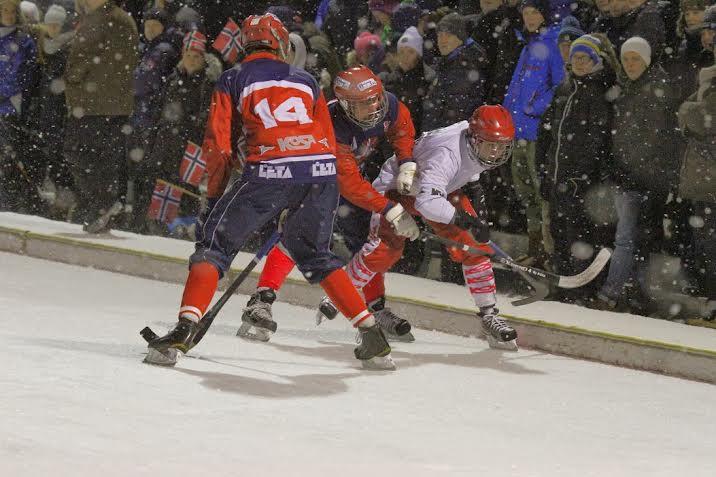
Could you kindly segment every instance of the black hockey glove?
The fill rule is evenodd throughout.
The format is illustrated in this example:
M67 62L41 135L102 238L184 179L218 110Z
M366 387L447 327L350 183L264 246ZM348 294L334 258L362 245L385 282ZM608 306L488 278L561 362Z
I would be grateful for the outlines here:
M463 210L456 208L455 214L452 219L451 223L470 232L477 242L484 243L488 242L490 239L489 223L485 219L478 217L474 217Z

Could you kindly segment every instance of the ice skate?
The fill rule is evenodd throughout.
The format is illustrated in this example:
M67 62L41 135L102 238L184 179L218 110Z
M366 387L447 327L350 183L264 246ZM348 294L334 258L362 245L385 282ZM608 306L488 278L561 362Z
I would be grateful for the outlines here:
M356 358L361 360L363 367L367 369L388 370L395 370L396 366L390 354L391 348L387 341L381 328L377 324L372 326L363 328L358 328L359 334L359 346L355 348L354 353Z
M320 325L324 320L333 320L338 314L338 310L329 297L325 296L321 300L316 315L316 326Z
M277 323L273 321L271 307L276 298L275 292L269 288L255 292L252 296L243 311L242 319L242 323L236 335L249 340L265 342L269 341L271 336L277 329Z
M388 341L414 342L415 338L411 332L411 326L409 322L395 314L389 307L385 307L385 298L381 297L369 305L369 309L373 314L377 323L383 331Z
M499 317L499 310L492 307L485 307L477 314L479 321L479 331L487 340L490 348L511 351L518 351L518 347L516 342L517 334L515 330Z
M148 345L149 350L144 362L157 365L172 366L177 362L179 351L186 353L191 347L192 339L197 331L197 324L190 320L184 318L180 318L175 328L165 335L150 342Z

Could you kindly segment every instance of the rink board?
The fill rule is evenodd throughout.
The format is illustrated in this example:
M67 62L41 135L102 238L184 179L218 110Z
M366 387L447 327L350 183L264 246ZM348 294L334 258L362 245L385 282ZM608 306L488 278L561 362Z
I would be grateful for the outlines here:
M518 329L520 346L559 354L713 383L716 383L716 330L690 326L637 316L596 311L553 302L541 302L518 308L509 304L510 298L501 295L499 305L506 318ZM193 243L168 238L143 236L113 230L110 235L88 236L76 225L12 213L0 213L0 250L39 258L175 283L184 283L187 271L187 258L193 251ZM409 318L412 324L422 329L435 330L463 336L473 336L476 332L474 306L464 287L405 275L389 274L386 283L390 304L399 313ZM298 305L315 306L322 295L320 287L310 286L295 269L280 292L280 300ZM251 260L252 254L240 253L234 262L230 279ZM261 263L240 289L240 293L250 293L255 287ZM167 310L167 316L173 315L174 310Z

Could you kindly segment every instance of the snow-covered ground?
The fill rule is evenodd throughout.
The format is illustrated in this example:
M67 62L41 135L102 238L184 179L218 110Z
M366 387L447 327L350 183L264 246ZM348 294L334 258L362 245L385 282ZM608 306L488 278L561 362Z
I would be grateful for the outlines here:
M502 353L489 350L482 341L417 330L417 343L394 345L397 372L363 372L352 356L354 334L343 320L315 327L311 310L278 303L274 308L280 328L270 344L245 343L234 336L245 297L233 297L201 345L172 370L141 364L146 347L137 332L148 323L160 332L172 324L181 292L179 286L0 253L0 305L5 317L0 328L0 476L141 476L145 475L340 476L394 475L415 477L444 475L469 476L716 476L714 386L535 352Z

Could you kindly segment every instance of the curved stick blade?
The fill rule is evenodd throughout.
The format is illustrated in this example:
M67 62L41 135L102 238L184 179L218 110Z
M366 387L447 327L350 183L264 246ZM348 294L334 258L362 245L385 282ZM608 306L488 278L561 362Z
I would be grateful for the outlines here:
M560 276L558 286L561 288L565 288L569 289L582 287L592 281L604 268L611 258L612 250L608 248L602 248L595 259L585 270L578 274L573 276Z

